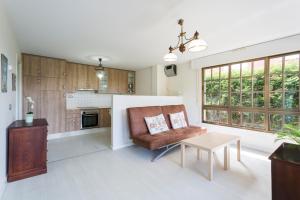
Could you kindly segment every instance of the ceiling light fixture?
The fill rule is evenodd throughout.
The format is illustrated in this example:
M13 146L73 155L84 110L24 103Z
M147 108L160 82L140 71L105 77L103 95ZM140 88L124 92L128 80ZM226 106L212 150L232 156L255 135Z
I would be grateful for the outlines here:
M183 19L179 19L178 22L181 28L180 34L178 36L178 42L176 46L174 47L170 46L169 49L169 53L164 56L164 60L169 62L176 61L177 59L177 55L172 52L178 48L181 53L185 52L186 48L186 45L189 44L188 49L191 52L196 52L201 51L207 48L207 44L203 39L199 39L199 33L196 31L193 36L193 37L188 39L186 36L186 32L183 31L183 24L184 20Z
M95 68L96 72L96 76L100 79L102 79L104 76L104 68L102 64L102 58L99 58L99 66Z

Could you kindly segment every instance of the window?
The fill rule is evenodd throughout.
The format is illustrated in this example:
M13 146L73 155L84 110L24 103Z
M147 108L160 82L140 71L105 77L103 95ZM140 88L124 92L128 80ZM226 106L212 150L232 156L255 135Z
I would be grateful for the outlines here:
M300 123L299 89L300 65L300 52L287 54L268 57L218 66L208 67L202 69L202 84L203 104L202 108L203 118L203 122L243 128L264 131L275 131L282 128L283 124L290 123Z

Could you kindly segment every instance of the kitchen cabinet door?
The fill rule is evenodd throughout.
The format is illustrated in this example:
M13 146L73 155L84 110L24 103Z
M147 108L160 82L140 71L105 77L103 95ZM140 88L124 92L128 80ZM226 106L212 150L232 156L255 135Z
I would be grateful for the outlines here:
M85 65L77 64L78 75L77 78L77 85L78 89L90 89L87 86L87 75L88 71L86 66Z
M56 59L51 58L41 57L41 76L43 77L47 77L64 78L65 76L65 64L66 62L64 60Z
M118 93L119 89L119 77L118 72L119 70L108 68L106 68L106 69L108 76L108 92L111 93Z
M23 76L32 76L36 77L41 75L41 60L39 56L35 56L26 54L23 54L22 57L23 61L22 62L22 66Z
M65 96L63 91L41 91L41 118L46 118L48 122L49 126L48 127L49 133L60 133L65 131Z
M41 90L52 91L63 91L65 88L65 79L61 78L49 77L41 77Z
M35 103L34 102L34 107L33 111L34 115L34 118L40 118L41 116L41 97L40 99L41 91L41 80L39 77L31 76L23 76L23 115L25 118L25 115L28 111L28 103L26 99L26 97L31 97Z
M110 110L112 109L108 108L101 108L100 111L100 127L111 127L111 117Z
M77 91L77 89L78 83L77 85L78 71L77 64L73 63L67 63L66 66L66 92L71 93L73 93Z
M128 92L128 71L124 70L118 70L118 93L123 94L127 94Z
M92 89L97 90L99 89L99 80L97 76L96 75L96 71L94 66L87 66L87 85L88 89Z

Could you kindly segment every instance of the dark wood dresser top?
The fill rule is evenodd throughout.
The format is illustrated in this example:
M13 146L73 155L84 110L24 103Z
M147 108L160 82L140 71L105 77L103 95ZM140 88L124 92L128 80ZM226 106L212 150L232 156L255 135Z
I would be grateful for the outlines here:
M31 127L35 127L48 126L48 123L46 119L34 119L32 124L29 124L25 123L25 120L17 120L13 122L13 123L8 126L8 129L21 128Z
M292 164L299 165L300 167L300 146L295 144L286 143L282 143L278 148L269 158L271 160L277 160L290 163Z

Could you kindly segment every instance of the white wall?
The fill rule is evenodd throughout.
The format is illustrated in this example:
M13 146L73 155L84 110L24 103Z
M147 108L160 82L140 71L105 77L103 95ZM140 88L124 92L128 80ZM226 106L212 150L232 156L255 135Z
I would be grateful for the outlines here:
M14 35L8 23L4 8L1 0L0 3L0 53L4 54L8 59L8 64L12 67L12 71L8 71L8 93L0 93L0 153L0 199L2 195L6 184L6 147L7 149L6 142L6 128L11 122L15 120L16 116L16 92L12 92L12 83L11 74L16 73L17 59L17 55L19 55L19 52ZM9 104L13 105L12 106L12 110L9 110Z
M152 76L152 67L149 67L144 69L138 70L136 72L136 94L139 95L152 95L152 83L153 85Z
M116 150L133 144L130 138L129 133L127 117L126 109L130 107L156 106L159 105L169 105L182 104L183 101L181 97L175 96L177 97L171 96L142 96L122 95L113 95L112 119L112 149Z

